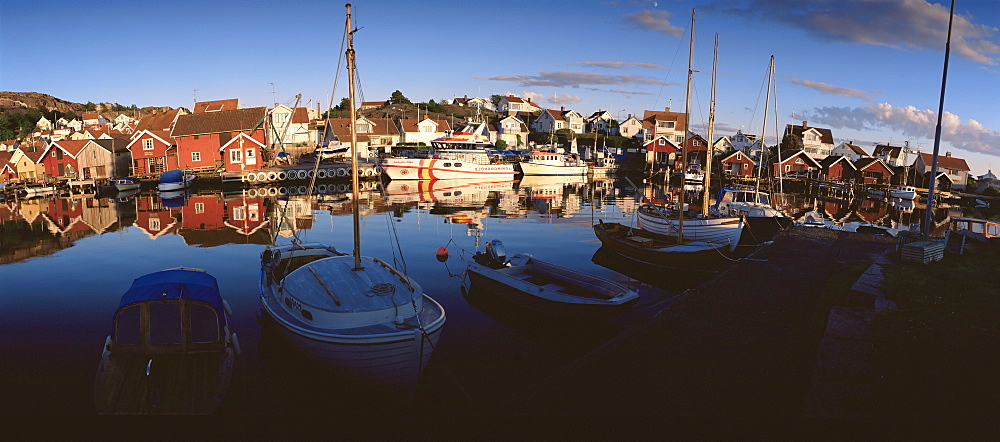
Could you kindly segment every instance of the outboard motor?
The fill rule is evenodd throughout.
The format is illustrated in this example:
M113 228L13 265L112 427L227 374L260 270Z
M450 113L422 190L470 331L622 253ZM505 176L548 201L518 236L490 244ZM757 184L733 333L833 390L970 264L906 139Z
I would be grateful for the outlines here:
M485 245L485 252L490 261L490 265L494 267L503 267L506 263L506 255L504 246L500 240L492 240Z

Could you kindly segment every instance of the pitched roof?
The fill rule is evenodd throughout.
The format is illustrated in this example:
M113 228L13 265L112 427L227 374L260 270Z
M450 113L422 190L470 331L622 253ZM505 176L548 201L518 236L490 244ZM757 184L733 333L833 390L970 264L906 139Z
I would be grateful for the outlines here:
M880 145L876 145L874 150L872 156L884 156L888 159L892 160L898 158L903 148L902 146Z
M965 171L969 171L971 170L964 159L948 156L944 156L938 155L938 164L939 168L945 168ZM928 166L932 164L933 156L932 154L924 153L920 153L921 158L923 159L923 163Z
M375 125L370 133L358 133L357 138L359 142L366 142L370 140L370 136L400 135L397 129L390 119L380 118L366 118ZM339 140L343 143L349 143L351 139L350 122L350 118L334 118L326 120ZM358 117L360 119L366 117Z
M886 169L890 172L891 175L894 175L895 173L882 159L878 158L862 158L854 162L855 167L860 171L872 166L877 163L882 165Z
M102 139L90 140L104 149L109 152L128 152L127 146L130 144L128 139L117 139L113 138L111 139Z
M418 124L428 119L426 118L422 119L400 119L399 122L403 132L419 132L418 128ZM451 128L445 120L435 120L431 119L430 121L432 121L438 125L439 131L449 130Z
M519 97L513 96L506 96L502 98L504 98L510 103L524 103L525 101Z
M825 169L830 167L839 161L843 161L853 169L858 169L848 158L844 156L835 155L831 155L826 157L820 161L820 165Z
M644 110L643 121L646 122L652 123L652 128L656 121L676 121L675 128L677 130L682 130L687 127L684 113L665 111L654 111Z
M239 99L228 99L224 100L220 100L200 102L195 102L193 113L218 112L218 111L235 110L240 109Z
M136 132L144 130L169 130L173 122L182 111L180 108L168 111L155 113L143 116L135 126L135 130Z
M844 143L851 151L857 154L867 156L869 155L860 147L851 143Z
M4 164L8 162L9 162L13 155L11 152L3 150L4 151L0 151L0 164Z
M738 154L743 154L740 161L749 162L753 162L745 152L738 150L736 150L724 156L718 161L723 162L728 160L732 157Z
M266 107L258 107L233 110L227 110L215 112L204 112L178 116L176 123L171 133L173 137L230 132L246 131L254 128L261 124L266 114Z
M65 151L73 157L77 156L82 149L90 140L63 140L52 143Z
M97 112L83 112L81 118L83 120L95 120L99 118L100 114Z
M790 133L802 137L803 132L807 130L813 129L820 133L821 138L820 141L825 144L833 144L833 138L831 129L814 127L806 125L798 125L786 124L785 133L786 134Z
M299 107L294 109L291 117L291 124L306 124L310 122L310 119L308 113L308 109L303 107Z
M43 154L44 154L44 150L37 149L33 151L26 151L22 150L22 153L33 163L39 163Z
M779 156L781 159L781 163L783 164L797 157L804 159L804 160L812 163L817 168L821 168L820 163L810 157L806 154L804 150L796 150L792 151L785 151L779 152L779 154L771 158L769 162L773 163L777 163Z

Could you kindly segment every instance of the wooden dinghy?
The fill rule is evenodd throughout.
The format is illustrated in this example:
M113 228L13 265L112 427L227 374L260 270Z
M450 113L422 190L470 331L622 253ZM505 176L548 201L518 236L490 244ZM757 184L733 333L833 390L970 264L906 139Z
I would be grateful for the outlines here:
M507 262L501 241L495 240L487 243L486 252L477 256L474 262L470 263L466 271L471 283L478 285L487 285L493 288L508 289L538 298L552 303L585 306L618 306L638 298L638 294L618 283L537 259L528 254L517 254Z
M619 254L638 261L663 266L704 270L724 263L728 261L723 251L729 245L712 243L701 241L689 240L679 243L676 237L657 234L638 228L634 228L617 223L606 223L602 221L594 226L595 234L604 246L611 248Z
M202 270L187 268L178 268L148 274L136 279L122 298L114 316L112 332L105 343L95 382L94 398L96 411L101 414L155 414L178 415L210 414L217 409L224 397L231 379L235 355L239 353L239 345L235 334L229 330L226 315L231 311L220 295L216 279Z

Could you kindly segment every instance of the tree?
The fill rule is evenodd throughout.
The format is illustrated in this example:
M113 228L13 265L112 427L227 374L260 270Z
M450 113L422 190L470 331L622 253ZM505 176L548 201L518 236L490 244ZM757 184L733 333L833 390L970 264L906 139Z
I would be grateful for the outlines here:
M787 134L782 140L780 146L781 151L798 150L803 150L804 146L801 137L797 135L793 134Z
M1000 188L997 187L993 185L989 185L983 192L983 195L988 196L994 197L995 196L1000 196Z
M436 103L434 99L430 99L426 104L426 108L428 112L440 113L444 113L444 107L440 103Z
M490 100L493 105L495 109L497 109L501 100L502 96L497 94L494 94L490 96Z
M404 96L401 91L397 90L390 95L389 101L390 104L412 104L411 101Z
M498 140L495 144L496 149L499 150L506 150L508 146L506 141L504 140Z
M90 101L88 101L84 106L84 110L87 111L95 111L96 109L96 104Z

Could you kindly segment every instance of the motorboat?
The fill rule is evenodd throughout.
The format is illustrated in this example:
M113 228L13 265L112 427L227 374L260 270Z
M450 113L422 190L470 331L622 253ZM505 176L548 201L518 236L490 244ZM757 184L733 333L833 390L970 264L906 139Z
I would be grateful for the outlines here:
M793 219L781 210L772 206L769 193L755 189L722 187L718 192L715 204L710 207L711 212L717 216L739 216L744 218L745 224L744 233L741 243L758 243L770 240L777 232L786 228L793 224Z
M593 163L590 164L588 172L595 177L608 176L616 174L620 170L620 166L616 158L612 156L603 157L595 159Z
M435 150L432 158L391 157L381 160L380 165L384 174L394 180L449 179L472 179L511 178L516 174L515 164L504 161L496 156L490 156L488 151L495 149L489 140L489 130L485 120L471 120L463 128L443 137L430 141Z
M700 165L695 163L696 164L689 164L684 171L683 176L685 183L700 183L704 182L705 174Z
M97 412L101 414L210 414L218 408L230 384L235 358L240 352L238 337L229 327L227 318L232 312L227 302L222 299L216 279L204 270L180 267L147 274L137 278L122 296L114 315L112 330L105 342L95 380L94 399Z
M162 173L159 180L158 189L161 191L173 191L186 188L191 185L196 175L188 169L176 169L168 171Z
M913 200L917 194L915 186L899 185L892 188L889 192L889 197L896 198L904 200Z
M141 188L140 182L136 179L132 177L122 177L124 178L119 178L112 181L112 184L118 192L120 192L137 189Z
M525 175L570 175L579 176L586 175L589 167L582 161L570 154L555 152L546 152L536 151L530 153L528 160L520 162L521 171Z
M465 271L470 285L487 285L495 289L512 290L554 304L569 306L619 306L638 298L638 294L622 285L612 281L543 261L528 254L517 254L507 260L503 245L498 239L487 243L485 251L476 255Z

